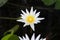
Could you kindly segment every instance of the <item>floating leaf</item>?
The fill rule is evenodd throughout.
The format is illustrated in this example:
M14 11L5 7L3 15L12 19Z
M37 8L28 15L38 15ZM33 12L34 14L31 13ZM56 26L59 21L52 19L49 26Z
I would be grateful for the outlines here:
M11 36L11 34L9 34L5 36L0 40L8 40Z
M60 9L60 0L56 0L55 8L58 9Z
M57 1L55 0L42 0L44 4L48 6L51 5Z
M8 0L0 0L0 7L4 5Z
M18 30L19 26L20 25L15 25L13 28L5 32L4 35L8 33L9 32L12 34L16 32Z
M8 34L4 36L1 40L19 40L19 37L16 35L10 34Z
M13 35L8 39L11 40L19 40L19 37L17 35Z

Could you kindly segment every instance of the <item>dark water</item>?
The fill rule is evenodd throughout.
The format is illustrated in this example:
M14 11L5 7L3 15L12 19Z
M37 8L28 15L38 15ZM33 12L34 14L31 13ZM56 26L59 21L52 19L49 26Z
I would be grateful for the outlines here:
M35 26L36 31L35 32L33 31L30 32L30 27L28 27L28 26L24 28L22 27L23 25L23 23L20 23L15 20L1 19L0 20L0 39L2 37L4 32L12 28L14 25L19 24L20 26L20 27L16 33L14 33L20 36L24 35L26 33L31 37L32 34L35 33L36 33L36 37L38 34L43 34L40 36L44 38L45 37L50 33L52 33L49 38L51 39L49 40L55 40L59 39L60 35L60 26L59 28L60 24L60 10L58 10L54 9L54 5L56 4L53 4L49 6L44 5L42 1L40 0L28 0L30 1L26 0L27 1L23 0L8 0L8 1L5 5L0 8L0 17L7 17L18 18L20 16L21 12L20 10L23 9L24 11L27 7L30 11L31 6L33 6L35 10L36 8L38 13L39 10L41 13L42 14L38 17L44 17L45 19L46 20L41 20L43 21L39 24L35 25L36 27Z

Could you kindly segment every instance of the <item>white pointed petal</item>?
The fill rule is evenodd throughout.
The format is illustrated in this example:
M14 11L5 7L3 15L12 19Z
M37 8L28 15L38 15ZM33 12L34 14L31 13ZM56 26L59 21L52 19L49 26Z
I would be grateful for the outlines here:
M19 15L23 16L25 15L21 14Z
M33 34L31 40L35 40L35 34Z
M42 21L37 21L39 23Z
M25 15L21 14L20 13L21 17L25 17Z
M21 20L16 20L19 22L24 22L24 20L20 19Z
M26 8L26 13L29 14L29 12Z
M29 38L27 34L25 34L27 40L29 40Z
M26 14L22 9L21 12L25 15Z
M36 17L38 17L40 13L39 11L36 15Z
M40 40L46 40L46 38L43 39L42 37Z
M33 14L33 7L31 7L30 14Z
M24 26L22 27L24 27L28 24L24 24Z
M35 20L42 20L46 18L44 18L38 18Z
M36 24L39 22L34 22Z
M34 13L35 14L37 10L35 10Z
M23 40L27 40L26 39L23 35Z
M33 31L35 31L34 24L30 24L31 27Z
M24 40L20 37L19 35L19 39L22 40Z
M21 13L21 18L24 19L25 19L25 15L22 15Z
M25 23L23 27L27 26L28 25L30 24Z
M38 35L36 39L36 40L40 40L39 39L41 35Z
M24 20L26 17L22 16L24 17L20 17Z
M44 40L42 38L39 40Z
M37 21L37 20L33 23L37 24L41 22L42 21Z

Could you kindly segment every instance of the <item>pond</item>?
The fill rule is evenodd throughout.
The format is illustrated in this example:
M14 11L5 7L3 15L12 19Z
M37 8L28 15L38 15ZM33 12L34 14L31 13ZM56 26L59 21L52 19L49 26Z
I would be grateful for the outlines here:
M20 36L21 38L23 36L25 37L25 34L27 34L29 38L32 38L32 36L35 33L35 39L40 33L41 35L39 39L41 39L41 38L46 38L46 40L58 40L60 36L60 32L59 31L60 31L60 27L59 26L60 26L60 10L59 9L55 9L55 4L56 4L56 2L50 5L49 3L49 6L47 6L44 4L44 2L42 2L41 0L8 0L3 6L0 7L0 40L3 37L9 34L12 32L8 30L14 30L14 35ZM39 15L38 18L46 18L44 20L41 20L41 22L40 23L34 24L35 27L35 31L32 29L32 27L30 27L30 25L26 26L26 27L23 27L24 24L23 22L19 22L17 21L18 18L20 19L20 16L21 16L20 14L24 14L20 11L23 10L24 12L26 12L26 7L27 9L30 13L31 7L33 7L33 10L35 10L36 8L37 12L36 12L37 13L37 12L40 12L40 14ZM19 25L19 27L14 28L15 27L15 25ZM9 39L9 40L14 40L14 39ZM3 33L7 32L6 34ZM8 32L7 31L8 31Z

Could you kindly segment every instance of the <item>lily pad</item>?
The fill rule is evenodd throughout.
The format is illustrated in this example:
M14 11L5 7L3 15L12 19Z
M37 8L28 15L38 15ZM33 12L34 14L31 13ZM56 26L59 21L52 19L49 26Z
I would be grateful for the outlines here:
M4 5L8 0L0 0L0 7Z
M60 9L60 0L56 0L55 9Z
M57 1L55 0L42 0L43 3L48 6L51 5Z
M10 34L8 34L1 39L2 40L19 40L19 37L16 35Z

